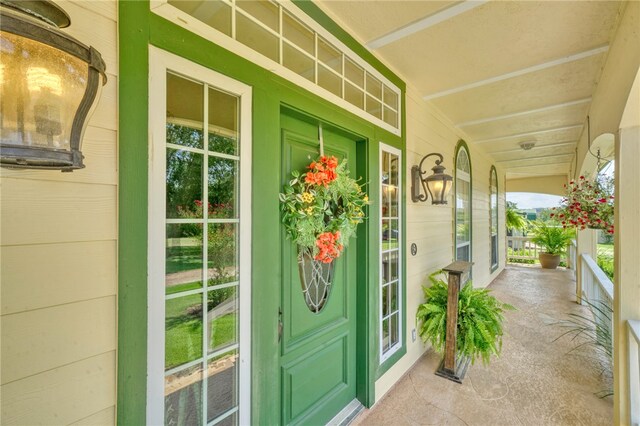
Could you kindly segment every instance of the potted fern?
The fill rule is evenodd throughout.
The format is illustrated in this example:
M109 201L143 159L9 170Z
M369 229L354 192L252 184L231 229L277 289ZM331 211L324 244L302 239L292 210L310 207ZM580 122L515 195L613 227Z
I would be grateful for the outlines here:
M573 237L573 232L569 229L553 226L543 222L538 221L533 223L533 235L532 242L538 246L542 247L544 251L539 253L538 257L542 268L547 269L556 269L559 265L561 256L565 253L567 246Z
M489 364L491 355L497 356L501 353L503 330L503 311L516 309L512 306L500 301L490 294L490 290L473 288L472 281L468 281L459 293L458 315L456 345L458 356L471 359L472 363L480 357L485 365ZM419 332L423 342L429 342L436 352L443 353L445 349L446 335L446 323L448 288L442 271L437 271L429 276L431 287L423 287L425 303L418 306L417 319L421 324Z

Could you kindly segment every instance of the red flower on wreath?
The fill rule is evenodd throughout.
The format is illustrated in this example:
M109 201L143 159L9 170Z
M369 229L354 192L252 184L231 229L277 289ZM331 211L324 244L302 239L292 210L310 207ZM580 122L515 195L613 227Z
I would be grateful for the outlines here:
M316 245L319 249L318 253L313 259L326 263L330 263L334 259L340 256L341 252L343 249L343 245L338 243L338 240L340 236L340 231L333 232L326 232L319 234L316 241Z
M335 156L328 157L323 155L318 162L313 162L308 166L309 172L306 172L305 183L315 185L322 185L326 187L331 182L337 178L336 169L338 162Z

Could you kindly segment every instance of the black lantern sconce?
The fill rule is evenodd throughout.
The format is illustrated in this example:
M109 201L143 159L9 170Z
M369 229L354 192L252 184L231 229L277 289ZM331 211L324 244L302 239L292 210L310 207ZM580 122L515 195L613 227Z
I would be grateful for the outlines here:
M84 167L82 154L80 149L83 135L88 119L96 104L102 87L106 83L105 64L98 50L87 46L59 30L70 25L69 16L53 2L45 0L38 1L0 0L0 60L0 165L4 167L42 169L70 171Z
M422 158L419 166L413 166L411 170L412 183L411 192L411 197L413 202L426 201L429 195L434 205L440 205L447 204L447 198L451 188L453 179L451 176L444 173L445 167L441 165L444 157L438 153L431 153ZM422 177L428 172L422 170L422 166L425 160L431 156L436 156L440 159L435 161L435 166L432 168L433 174L425 178ZM421 185L425 193L421 193Z

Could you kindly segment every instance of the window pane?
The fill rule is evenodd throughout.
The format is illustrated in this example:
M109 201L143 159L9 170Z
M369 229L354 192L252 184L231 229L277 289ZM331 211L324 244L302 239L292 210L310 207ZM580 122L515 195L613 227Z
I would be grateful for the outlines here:
M334 94L342 98L342 80L339 76L334 73L330 71L325 67L319 63L318 68L318 84L322 87Z
M209 150L220 153L232 155L239 155L238 138L238 110L239 106L238 98L210 87L208 97L209 132L208 141Z
M323 62L327 66L342 75L342 53L325 40L322 37L318 36L318 59Z
M345 81L345 92L344 99L359 108L364 109L364 92L351 84Z
M364 69L347 57L345 57L345 77L349 79L353 83L359 87L364 89Z
M399 267L398 260L398 251L394 251L390 253L389 253L390 275L390 280L393 281L398 279L398 273Z
M203 260L202 245L202 224L168 224L166 227L166 274L165 278L166 294L172 294L197 289L202 287L202 264Z
M390 311L389 308L389 286L383 286L381 291L382 293L382 315L383 317L388 316Z
M231 37L231 10L230 6L218 0L199 1L177 0L169 0L168 3L185 12L197 19Z
M398 116L397 112L392 110L386 106L384 108L383 120L388 124L389 124L394 127L398 127Z
M279 7L272 2L266 1L240 0L242 1L236 1L236 5L250 14L258 20L273 30L277 32L279 31Z
M165 425L187 425L191 426L202 425L202 365L198 364L189 368L165 377Z
M383 284L389 282L389 273L390 275L389 266L389 253L383 253L382 256L382 282Z
M237 391L238 369L237 363L238 357L237 351L233 351L215 358L208 362L207 413L208 422L220 416L237 405Z
M202 294L192 295L166 300L165 317L165 371L172 368L194 360L202 356Z
M211 353L238 342L238 333L237 329L238 321L237 317L238 313L238 295L236 286L229 287L218 289L208 292L208 331L209 335L208 344L208 352Z
M237 224L233 223L208 224L208 276L209 280L208 285L213 286L236 281L238 280L238 233Z
M204 88L203 84L194 82L167 72L167 127L167 143L182 145L190 147L199 148L203 148L203 136L202 132L204 116Z
M194 219L203 217L202 195L202 180L203 158L201 154L168 148L166 155L166 218Z
M394 312L398 310L398 282L396 282L389 285L390 299L390 312Z
M285 12L283 15L283 34L286 39L299 47L311 55L315 56L315 37L314 32L309 29L295 18Z
M398 109L398 96L395 92L385 85L384 87L383 94L383 100L386 105L388 105L397 111Z
M398 170L399 166L398 161L398 156L396 155L390 154L390 184L393 185L398 186L399 182L398 177Z
M382 152L381 167L381 182L384 184L389 184L390 182L390 158L389 160L390 154L387 152Z
M382 346L383 352L384 352L389 349L390 345L389 338L389 319L386 319L382 321Z
M393 314L390 318L390 341L389 346L392 346L398 343L399 339L399 318L397 313Z
M283 42L283 65L308 80L314 82L315 80L315 61L298 50L291 46L287 42Z
M390 190L388 185L382 185L382 217L388 217L391 215L390 210Z
M209 218L238 218L237 202L238 170L238 162L235 160L231 160L209 156L209 163L208 184L209 210Z
M389 186L391 187L388 187L390 203L389 217L398 217L398 188L394 186Z
M366 89L367 93L380 100L382 100L382 82L367 72L366 79Z
M279 63L279 42L277 37L266 30L240 13L236 13L236 40L244 44L274 61Z
M391 234L390 225L390 221L386 219L382 219L382 250L387 250L390 248Z
M377 118L381 119L382 117L382 104L378 101L371 97L372 96L367 95L366 98L366 111L370 114Z

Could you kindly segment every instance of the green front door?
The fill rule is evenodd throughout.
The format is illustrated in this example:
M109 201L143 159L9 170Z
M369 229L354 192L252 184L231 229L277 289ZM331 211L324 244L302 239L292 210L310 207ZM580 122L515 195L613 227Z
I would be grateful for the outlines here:
M354 240L345 250L341 257L334 261L333 279L328 297L322 309L317 313L308 307L302 289L296 247L291 241L286 240L282 231L282 246L281 319L282 329L280 346L281 400L281 418L283 424L323 425L331 419L356 397L356 276L357 248ZM319 156L318 121L282 113L282 163L281 180L283 184L288 181L292 170L304 170L307 165ZM325 125L323 130L325 155L334 155L339 159L348 158L352 176L355 177L356 142L354 137Z

